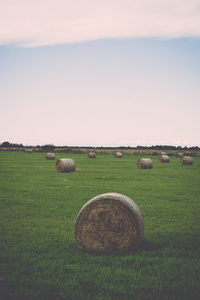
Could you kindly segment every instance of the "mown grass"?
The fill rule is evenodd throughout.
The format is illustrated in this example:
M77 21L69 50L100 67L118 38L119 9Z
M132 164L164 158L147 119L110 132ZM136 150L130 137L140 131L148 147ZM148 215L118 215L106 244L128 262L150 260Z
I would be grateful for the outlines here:
M2 294L1 299L153 299L197 299L200 293L199 282L199 272L200 220L199 216L200 200L200 157L193 157L194 164L190 166L180 166L180 158L170 156L170 164L158 163L158 157L151 157L154 167L150 170L141 170L136 168L136 161L143 156L135 155L126 155L121 159L117 159L111 154L97 154L97 159L88 159L87 154L56 154L56 159L67 157L73 158L76 163L76 173L56 173L55 168L55 161L48 161L44 159L44 153L0 152L1 230L0 244L1 256L1 268L0 281ZM121 193L133 199L140 208L143 214L145 226L144 239L139 249L134 253L124 251L101 254L82 252L77 246L74 235L74 225L77 214L83 205L94 196L107 192L114 192Z

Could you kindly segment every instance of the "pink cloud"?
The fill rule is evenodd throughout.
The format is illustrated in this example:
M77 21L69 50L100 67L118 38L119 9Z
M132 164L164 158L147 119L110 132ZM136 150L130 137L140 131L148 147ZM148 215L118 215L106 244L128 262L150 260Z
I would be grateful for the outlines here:
M188 36L200 38L200 4L198 0L136 0L138 1L126 0L122 1L108 0L95 1L91 0L79 1L59 0L55 1L43 0L21 0L17 1L13 0L1 0L0 5L0 44L18 44L22 46L31 47L37 46L79 42L104 38L150 37L172 38Z

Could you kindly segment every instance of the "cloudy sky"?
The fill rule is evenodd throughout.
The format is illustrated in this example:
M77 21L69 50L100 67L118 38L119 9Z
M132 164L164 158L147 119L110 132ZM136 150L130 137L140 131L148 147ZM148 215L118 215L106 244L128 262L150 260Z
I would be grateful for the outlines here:
M200 0L194 0L70 0L0 0L0 143L6 141L28 145L42 145L47 144L77 146L125 146L150 145L200 146Z

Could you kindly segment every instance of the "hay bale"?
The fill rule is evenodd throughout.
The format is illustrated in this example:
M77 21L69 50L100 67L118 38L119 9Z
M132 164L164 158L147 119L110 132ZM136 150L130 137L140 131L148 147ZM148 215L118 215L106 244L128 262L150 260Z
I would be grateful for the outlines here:
M159 158L159 162L165 163L169 163L170 161L170 160L169 156L165 155L161 155Z
M31 149L25 149L25 153L32 153L34 151Z
M120 152L116 152L115 155L116 158L122 158L122 153Z
M177 153L176 157L183 157L183 153Z
M142 169L152 169L153 167L153 163L151 159L147 158L142 158L138 160L137 163L137 168Z
M65 159L61 159L57 160L56 165L56 171L59 172L63 173L70 172L74 172L76 168L76 166L74 160L70 158L63 158Z
M187 151L183 153L183 156L187 156L196 157L196 152L190 151L192 152Z
M183 154L183 156L192 156L192 152L188 151L185 151Z
M193 165L193 161L192 157L188 156L183 156L181 159L180 163L183 165Z
M45 155L45 159L48 160L54 160L55 158L55 154L53 153L46 153Z
M124 195L116 193L105 193L97 196L87 202L81 209L76 219L74 230L76 241L79 247L84 250L92 250L101 251L119 249L126 249L130 248L135 249L139 246L143 238L144 232L144 223L142 214L139 208L133 200Z
M161 155L167 155L167 153L165 152L161 152L160 156Z
M96 158L96 156L95 152L89 152L88 154L88 158Z

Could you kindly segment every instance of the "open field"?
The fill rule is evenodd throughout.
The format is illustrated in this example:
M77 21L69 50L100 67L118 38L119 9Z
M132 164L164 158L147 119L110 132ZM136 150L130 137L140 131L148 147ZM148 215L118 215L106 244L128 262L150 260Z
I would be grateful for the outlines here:
M120 160L110 153L96 153L96 159L89 159L85 153L78 154L74 153L67 154L57 153L55 160L45 160L45 153L4 152L0 151L0 202L1 206L0 227L1 232L0 241L1 261L0 280L2 299L145 299L198 299L200 292L200 250L200 156L193 157L194 165L180 165L180 158L170 155L170 163L159 163L158 156L151 156L153 163L153 169L140 170L136 168L137 159L148 156L126 154ZM74 222L79 211L86 202L95 196L109 192L114 192L123 194L133 199L140 208L143 214L145 227L144 239L139 249L134 253L124 251L101 254L83 252L77 246L74 235ZM66 157L73 158L76 164L76 172L68 173L56 173L55 164L57 159Z

